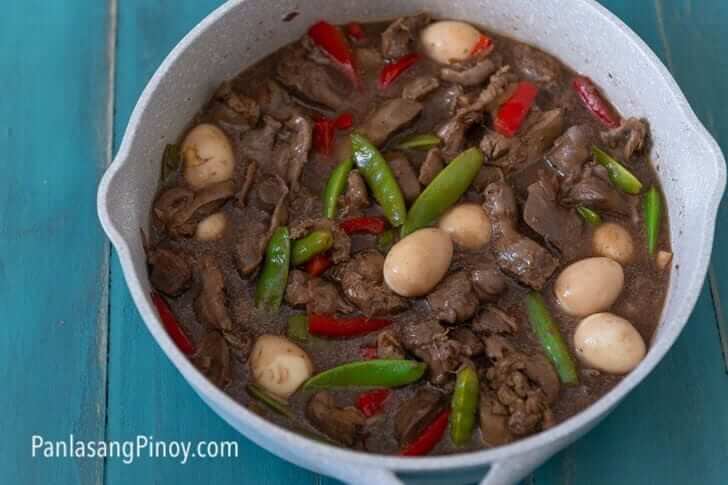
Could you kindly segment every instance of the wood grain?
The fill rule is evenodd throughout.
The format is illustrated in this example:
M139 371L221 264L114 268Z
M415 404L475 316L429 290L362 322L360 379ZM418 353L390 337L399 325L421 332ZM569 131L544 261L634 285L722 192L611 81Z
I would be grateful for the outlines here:
M109 157L110 136L109 117L109 12L106 1L82 0L70 3L31 0L5 3L0 18L0 85L3 95L0 104L0 298L3 320L0 326L0 434L0 482L37 484L56 483L100 484L103 480L103 459L47 459L31 457L31 435L38 434L49 440L67 440L72 433L77 439L96 440L104 438L106 363L106 311L107 305L108 245L97 222L95 206L96 186Z

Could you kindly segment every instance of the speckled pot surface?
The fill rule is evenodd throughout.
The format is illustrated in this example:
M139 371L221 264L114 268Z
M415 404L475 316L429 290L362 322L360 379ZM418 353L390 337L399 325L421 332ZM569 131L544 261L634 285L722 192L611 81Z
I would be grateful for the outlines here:
M191 31L162 63L142 94L133 113L119 151L99 186L98 209L101 222L117 251L129 289L143 319L164 352L205 402L231 425L263 448L296 464L350 483L372 484L427 483L457 484L480 481L490 485L515 483L548 458L591 429L653 369L675 341L691 313L704 280L711 251L717 208L725 187L725 161L717 145L697 119L672 77L654 54L629 28L593 0L359 0L236 0L225 3ZM167 337L148 296L149 287L139 228L148 226L149 208L156 188L160 160L165 143L176 138L221 81L303 34L313 21L323 18L333 22L382 19L427 10L436 16L468 20L540 47L597 81L623 115L649 118L653 140L652 158L657 166L670 210L674 271L661 324L642 363L601 400L578 415L549 430L507 446L463 454L412 459L369 454L333 447L292 433L270 423L238 404L206 380ZM283 17L294 10L301 14L284 24ZM692 170L695 160L700 160L701 170Z

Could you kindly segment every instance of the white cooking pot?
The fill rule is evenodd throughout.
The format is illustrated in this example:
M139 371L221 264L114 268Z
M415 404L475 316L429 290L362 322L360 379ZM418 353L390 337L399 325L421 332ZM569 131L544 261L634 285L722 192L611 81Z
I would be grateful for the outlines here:
M656 365L672 345L688 319L703 283L710 255L718 205L725 187L725 161L716 143L700 123L665 67L641 40L617 18L591 0L333 0L237 0L226 3L195 27L166 58L143 92L132 115L117 157L101 181L97 204L102 225L117 250L130 292L147 326L167 356L207 404L237 430L267 450L298 465L348 482L365 484L434 483L457 484L482 480L482 484L510 484L520 480L544 461L597 425ZM547 431L503 447L455 455L415 458L375 455L330 446L284 430L249 411L210 383L175 346L163 329L149 298L150 289L139 230L148 226L149 209L157 186L161 156L165 144L175 140L220 82L304 34L308 26L321 18L337 23L391 18L426 10L439 17L463 19L484 25L489 29L541 47L596 81L623 115L646 117L650 123L653 142L652 153L669 207L674 267L665 310L645 360L609 393L585 411ZM282 19L293 11L301 13L288 23Z

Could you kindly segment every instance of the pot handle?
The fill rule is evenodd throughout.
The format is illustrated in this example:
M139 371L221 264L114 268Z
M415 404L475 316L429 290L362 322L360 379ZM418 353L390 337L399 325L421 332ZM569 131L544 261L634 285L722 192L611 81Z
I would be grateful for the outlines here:
M517 456L507 460L494 463L480 482L480 485L513 485L524 479L532 472L557 452L559 448L549 447L544 447L530 452L526 454Z

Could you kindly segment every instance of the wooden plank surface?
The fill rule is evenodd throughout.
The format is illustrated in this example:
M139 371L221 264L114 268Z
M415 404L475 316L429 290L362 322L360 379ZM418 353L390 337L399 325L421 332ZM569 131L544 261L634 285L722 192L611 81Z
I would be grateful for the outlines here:
M106 358L106 301L108 244L97 222L95 203L97 181L109 159L109 13L106 1L86 0L71 2L30 0L4 3L0 19L0 85L3 94L0 103L0 224L0 379L4 385L0 397L0 482L10 484L44 484L49 483L100 484L103 480L103 459L45 459L31 456L31 436L37 434L48 440L67 440L72 433L77 439L96 440L104 438Z

